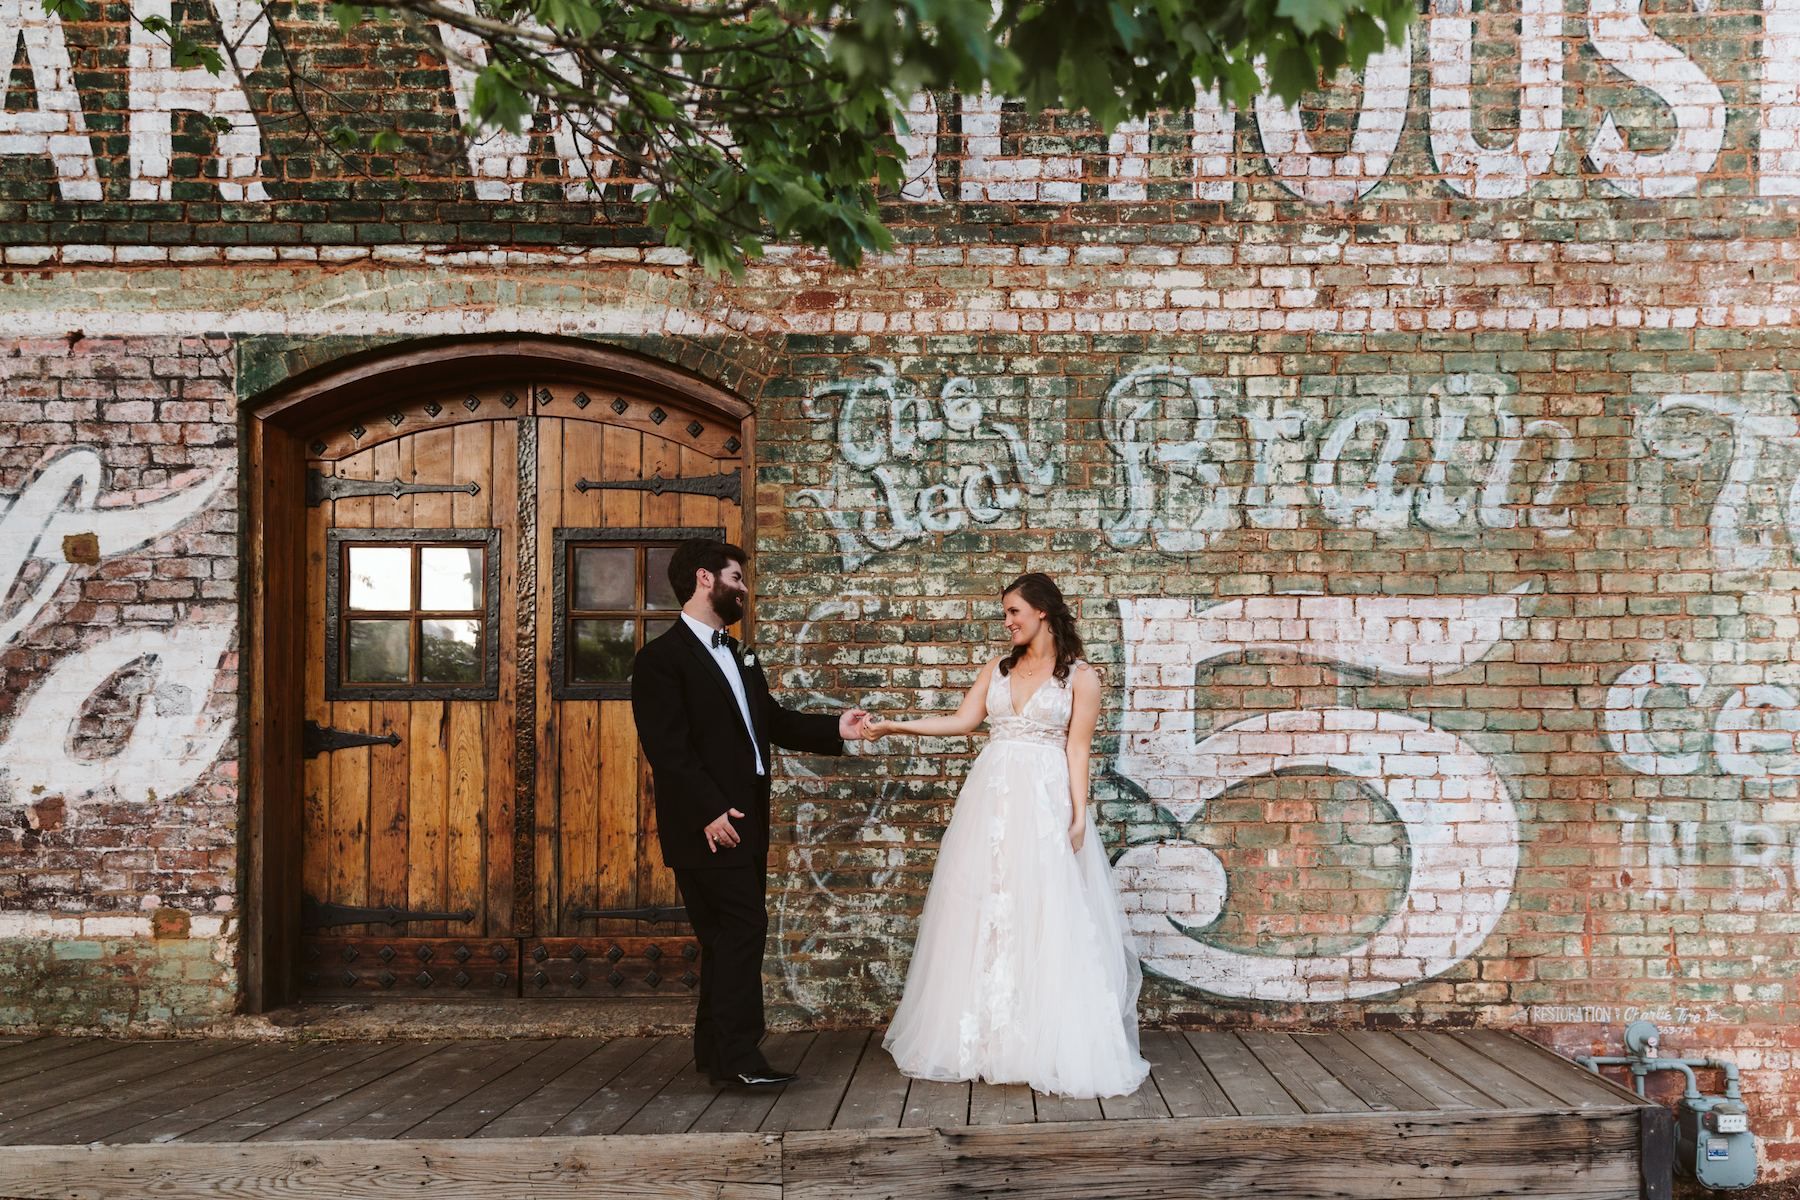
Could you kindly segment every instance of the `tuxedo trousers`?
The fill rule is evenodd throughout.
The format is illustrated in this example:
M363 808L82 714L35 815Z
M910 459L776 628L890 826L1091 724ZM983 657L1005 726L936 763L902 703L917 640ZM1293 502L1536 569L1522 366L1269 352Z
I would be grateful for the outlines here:
M758 865L709 869L676 869L674 873L701 951L701 978L694 1028L694 1050L696 1067L715 1076L764 1072L769 1068L758 1046L765 1032L762 981L762 970L769 922L766 905L766 866Z

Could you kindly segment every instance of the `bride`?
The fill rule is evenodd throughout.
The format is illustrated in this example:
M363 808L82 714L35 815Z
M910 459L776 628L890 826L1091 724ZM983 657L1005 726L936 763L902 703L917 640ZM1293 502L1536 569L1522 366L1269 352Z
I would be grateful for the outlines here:
M1086 818L1090 746L1101 704L1097 674L1081 660L1082 642L1061 592L1046 574L1022 575L1001 593L1012 652L986 663L954 716L870 723L867 735L967 735L987 720L991 736L963 785L937 859L904 992L883 1044L906 1075L930 1080L1028 1084L1040 1092L1076 1097L1121 1096L1136 1091L1150 1069L1139 1053L1136 1006L1141 976L1107 859Z

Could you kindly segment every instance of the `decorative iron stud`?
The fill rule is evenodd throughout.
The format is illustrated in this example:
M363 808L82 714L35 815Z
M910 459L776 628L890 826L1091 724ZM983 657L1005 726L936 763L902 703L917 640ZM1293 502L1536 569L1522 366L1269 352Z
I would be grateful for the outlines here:
M736 453L741 447L742 443L734 435L724 443L724 447L728 453Z
M310 987L316 987L319 983L320 977L318 971L306 971L303 976L303 982Z
M660 426L667 418L667 413L659 407L654 407L649 415L654 424Z
M621 398L616 397L610 406L615 413L622 416L629 406L628 403Z
M420 974L414 977L414 982L421 987L429 987L434 981L432 975L427 970L421 970Z
M591 402L590 397L584 392L579 392L573 397L573 401L578 409L585 409Z
M495 972L492 978L492 984L496 987L503 987L507 985L509 981L508 975L504 972Z
M549 976L541 970L534 973L533 978L534 983L541 989L545 987L549 982Z
M391 426L397 427L403 422L404 416L400 411L392 411L387 418Z
M531 953L533 960L540 963L544 961L549 957L549 953L546 947L540 944L533 949Z
M376 956L385 963L391 962L396 955L395 950L390 946L383 946Z
M623 957L623 952L620 946L615 943L608 950L604 956L611 962L616 963Z
M466 972L458 971L456 975L452 977L452 981L459 989L466 988L472 979Z
M465 410L472 413L478 408L481 402L475 395L469 394L462 403Z
M570 976L570 983L577 988L583 987L587 981L587 976L578 970Z
M579 962L587 956L587 952L581 945L577 944L570 949L568 956L572 962Z
M392 972L384 970L377 977L377 982L384 988L389 988L397 981L397 977Z
M453 952L452 957L459 963L466 963L471 956L471 953L466 946L459 944Z
M355 424L349 428L348 433L356 440L360 440L366 435L367 431L365 427L359 424Z
M491 956L497 961L505 961L509 955L509 950L503 943L496 943L490 950Z
M424 407L425 413L430 417L434 418L442 412L442 406L434 402L428 402Z
M509 391L501 396L501 401L504 406L509 409L513 408L518 402L518 397Z
M690 437L698 438L704 431L704 426L697 421L691 421L686 427L686 431Z
M659 960L662 955L660 948L653 944L647 947L644 952L644 957L653 962Z
M615 988L619 987L626 981L625 976L616 969L612 969L606 977L606 981Z
M347 988L352 987L359 981L359 977L353 972L346 970L340 978L342 985Z
M697 973L690 969L683 974L680 980L683 984L691 990L696 986L700 978Z
M308 945L305 949L305 956L309 962L316 961L322 953L320 948L316 945Z
M309 444L309 448L315 456L324 454L328 447L324 441L316 439Z
M696 945L689 943L683 946L681 952L682 958L690 962L696 960L699 953Z
M655 988L662 982L662 977L652 968L644 978L644 982L650 987Z
M346 962L352 962L359 957L359 953L353 945L346 945L342 951L342 956Z
M539 389L536 393L536 398L540 404L548 404L552 402L553 396L551 392L547 389Z
M422 962L429 962L433 956L433 949L428 945L421 945L415 949L415 956Z

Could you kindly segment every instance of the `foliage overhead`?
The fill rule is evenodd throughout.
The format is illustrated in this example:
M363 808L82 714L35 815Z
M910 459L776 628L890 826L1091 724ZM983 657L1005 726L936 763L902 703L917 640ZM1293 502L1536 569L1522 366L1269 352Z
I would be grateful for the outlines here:
M917 91L992 91L1042 109L1086 110L1104 129L1156 111L1192 108L1199 90L1241 107L1264 89L1256 65L1265 62L1269 90L1291 103L1345 66L1360 70L1368 57L1400 39L1415 14L1414 0L395 0L384 8L334 2L332 11L347 34L364 21L398 21L450 61L477 73L466 137L530 128L536 111L564 118L589 160L589 188L648 203L646 220L710 271L740 272L768 240L791 240L821 248L846 267L891 244L876 203L903 183L906 100ZM223 40L151 18L144 26L170 43L175 65L234 66L213 47ZM398 133L359 134L341 123L319 133L344 155L396 155L406 144ZM45 0L46 7L73 19L84 14L83 0ZM288 55L290 78L302 72Z

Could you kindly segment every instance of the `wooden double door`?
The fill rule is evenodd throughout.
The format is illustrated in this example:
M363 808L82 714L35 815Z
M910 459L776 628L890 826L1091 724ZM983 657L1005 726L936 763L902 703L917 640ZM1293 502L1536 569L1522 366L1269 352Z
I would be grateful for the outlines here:
M437 390L379 406L320 434L307 445L302 912L297 975L303 997L692 995L700 966L689 926L667 913L682 903L658 850L651 785L630 713L629 682L634 652L679 617L665 567L679 541L698 536L740 540L742 429L737 422L672 400L553 380L522 379L468 390Z

